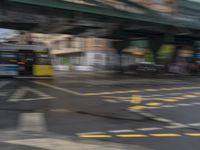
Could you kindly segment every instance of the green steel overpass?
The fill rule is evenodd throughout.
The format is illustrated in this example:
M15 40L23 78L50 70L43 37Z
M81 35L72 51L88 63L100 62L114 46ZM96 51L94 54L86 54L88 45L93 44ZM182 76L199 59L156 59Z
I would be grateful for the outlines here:
M200 41L200 19L199 15L200 9L198 2L189 0L176 0L176 2L173 6L165 7L164 5L161 7L154 7L139 3L134 0L0 0L0 27L21 30L26 30L34 32L47 33L53 33L70 34L81 37L88 36L92 36L106 38L117 39L119 40L113 42L113 46L119 53L129 45L130 41L136 38L144 38L148 40L149 44L149 48L155 52L165 43L176 43L180 42L193 45L195 41ZM155 0L148 0L153 1Z
M2 0L0 3L0 27L24 30L30 30L35 32L52 33L64 33L77 35L81 36L94 35L102 37L115 38L131 38L136 36L165 34L182 35L186 35L198 38L200 29L200 19L192 15L189 17L172 13L169 14L160 12L150 9L131 0L116 0L120 3L114 6L106 0L79 0L75 1L63 0ZM186 2L187 7L182 6L185 3L181 3L182 11L186 12L188 5ZM195 6L194 10L199 11L200 7Z

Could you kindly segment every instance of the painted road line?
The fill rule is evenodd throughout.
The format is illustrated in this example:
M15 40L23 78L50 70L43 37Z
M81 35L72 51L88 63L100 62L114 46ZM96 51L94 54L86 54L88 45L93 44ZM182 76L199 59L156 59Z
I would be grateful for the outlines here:
M190 126L200 126L200 123L189 123L191 124L187 124Z
M148 128L140 128L136 130L143 131L151 131L158 130L162 130L164 128L156 127L152 127Z
M174 97L172 98L167 98L162 100L162 101L167 102L177 102L178 100Z
M157 91L159 91L159 89L144 89L144 91L152 92Z
M45 132L47 130L45 117L43 113L22 113L19 118L18 127L20 131L30 131Z
M94 135L79 135L80 138L111 138L113 136L106 134L96 134L98 135L92 134Z
M125 138L141 138L148 137L148 135L142 134L118 134L115 136Z
M179 93L181 92L177 93L170 93L166 95L174 95L172 96L177 95L182 95L184 93Z
M7 100L10 102L15 102L19 100L17 99L21 99L26 93L27 92L25 87L20 87L22 88L17 89L13 95Z
M104 99L104 101L112 103L118 103L122 101L109 99Z
M185 100L187 98L183 97L173 97L177 100Z
M110 130L107 132L114 133L123 133L130 132L128 133L135 132L135 130L134 130L125 129L123 130Z
M174 122L168 119L157 117L156 117L152 119L162 122L168 123L172 123Z
M90 93L85 93L82 95L89 96L93 96L106 95L120 94L131 93L138 93L142 91L138 90L129 90L127 91L118 91L108 92L104 92Z
M135 106L130 106L129 109L130 109L133 110L131 109L136 110L140 110L145 108L145 106L139 105Z
M200 105L200 102L194 102L196 103L191 103L194 105Z
M4 144L9 145L4 147L14 147L12 148L7 148L10 149L15 149L23 150L21 149L32 150L81 150L110 150L110 149L114 150L118 150L127 149L123 146L120 146L108 143L103 143L101 144L93 142L86 142L71 140L68 138L63 137L53 138L46 138L46 136L41 138L37 138L39 137L23 139L11 140L1 141L1 144ZM139 149L141 148L138 145ZM4 149L6 148L1 148ZM141 149L143 149L142 147ZM10 145L12 146L9 146ZM135 147L134 148L135 150Z
M103 98L113 99L117 99L121 100L122 98L122 100L127 99L131 99L131 97L124 97L118 96L120 97L114 96L103 96Z
M80 93L76 92L76 94L79 94L87 96L92 96L107 95L119 94L132 93L138 93L147 91L151 92L162 91L168 90L169 91L178 90L182 90L183 88L181 87L177 88L168 88L152 89L136 90L119 91L106 92L102 92L86 93ZM185 90L186 89L200 89L200 87L184 87ZM32 81L35 82L37 83L37 81ZM43 83L41 84L45 84L47 83ZM55 87L58 88L60 87ZM52 86L51 84L50 86ZM72 92L74 92L73 90ZM71 90L70 91L71 93Z
M185 128L190 126L178 123L171 123L171 126L164 126L164 128L172 129Z
M157 137L177 137L182 136L180 134L170 133L157 133L153 134L149 134L150 136Z
M170 129L174 129L185 128L189 126L183 126L185 125L181 126L165 126L164 128Z
M12 99L8 101L16 101L14 102L19 101L31 101L42 100L55 99L55 97L41 97L37 98L32 98L20 99L14 100Z
M200 133L185 133L185 135L189 136L200 137Z
M103 132L86 132L84 133L77 133L78 136L83 135L103 135L107 133Z
M166 108L170 108L183 107L193 106L200 105L200 102L196 102L192 103L186 103L171 105L165 105L158 107L154 107L153 109L158 109ZM145 107L142 109L152 109L151 107Z
M185 95L182 97L191 98L195 98L199 96L194 95Z
M166 108L172 108L177 106L171 105L164 105L161 107Z
M21 87L23 88L19 88L8 100L8 102L12 102L25 101L32 101L37 100L48 99L52 99L56 97L53 97L42 92L32 88L26 87ZM35 98L22 98L29 92L31 92L37 95L39 96Z
M33 83L44 86L57 90L71 94L77 95L79 96L83 96L86 95L75 91L64 88L59 87L49 84L37 81L32 81Z
M176 106L191 106L192 104L183 103L181 104L176 104Z
M158 94L153 94L155 95L143 96L147 98L156 97L162 97L164 95Z
M161 106L163 104L161 103L152 102L150 103L145 103L146 106L153 106L153 107L157 106Z

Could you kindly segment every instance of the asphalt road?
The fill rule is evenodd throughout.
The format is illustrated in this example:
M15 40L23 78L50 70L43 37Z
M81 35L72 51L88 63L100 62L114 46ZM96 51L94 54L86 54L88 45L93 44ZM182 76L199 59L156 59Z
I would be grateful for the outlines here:
M37 150L50 149L47 147L43 147L28 143L31 139L38 140L55 136L58 137L65 137L79 142L86 141L90 141L103 142L102 146L106 143L112 143L112 145L125 145L126 149L146 150L150 149L155 150L199 150L200 146L200 104L199 100L200 94L200 79L196 77L150 77L152 78L142 77L84 74L63 73L55 76L55 78L50 80L34 79L10 79L6 78L0 80L0 143L1 149L7 149L12 145L12 149L30 149Z

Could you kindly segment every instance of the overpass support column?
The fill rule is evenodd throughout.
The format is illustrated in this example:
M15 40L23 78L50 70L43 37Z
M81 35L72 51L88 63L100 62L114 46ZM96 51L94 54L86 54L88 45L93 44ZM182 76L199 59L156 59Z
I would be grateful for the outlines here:
M112 45L114 49L115 49L118 56L117 62L118 60L117 64L118 70L120 73L124 73L123 72L122 60L123 50L129 46L129 39L125 39L121 40L117 40L112 42Z
M152 50L154 58L155 63L159 63L158 54L158 52L162 45L167 44L173 44L175 39L175 36L170 34L164 34L166 35L162 35L155 37L150 37L149 40L149 46L150 50Z

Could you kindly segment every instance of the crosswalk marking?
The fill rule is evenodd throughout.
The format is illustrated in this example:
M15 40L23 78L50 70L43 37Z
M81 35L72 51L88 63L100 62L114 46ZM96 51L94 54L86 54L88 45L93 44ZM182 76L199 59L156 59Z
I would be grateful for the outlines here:
M21 131L29 131L44 132L47 130L46 124L45 117L43 113L23 113L21 114L20 115L18 125L18 130Z

